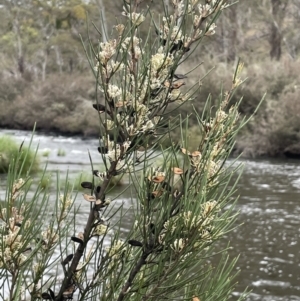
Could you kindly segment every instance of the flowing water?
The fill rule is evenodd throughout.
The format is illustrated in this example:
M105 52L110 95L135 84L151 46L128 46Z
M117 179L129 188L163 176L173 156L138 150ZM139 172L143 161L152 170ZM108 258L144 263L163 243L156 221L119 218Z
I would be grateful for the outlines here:
M220 242L220 247L226 246L229 240L231 247L230 252L232 256L240 255L236 269L240 271L234 293L231 300L237 300L239 295L248 287L252 291L247 300L252 301L300 301L300 256L299 252L300 224L300 161L258 160L244 160L245 169L238 185L238 193L240 197L236 207L239 213L237 224L242 224ZM79 138L69 138L36 134L34 138L34 145L39 144L39 150L41 154L49 151L49 156L44 161L48 160L48 170L52 171L69 169L71 176L81 171L90 171L89 151L95 165L102 163L97 151L98 141L94 139L83 140ZM29 132L0 131L0 135L6 133L14 136L19 141L31 139ZM117 202L124 202L125 208L130 206L129 191L119 198ZM131 222L130 212L123 221L124 233L127 227ZM88 214L88 206L81 206L83 216ZM0 199L4 192L3 179L0 183ZM65 150L65 156L57 156L58 150ZM78 197L78 202L82 201Z

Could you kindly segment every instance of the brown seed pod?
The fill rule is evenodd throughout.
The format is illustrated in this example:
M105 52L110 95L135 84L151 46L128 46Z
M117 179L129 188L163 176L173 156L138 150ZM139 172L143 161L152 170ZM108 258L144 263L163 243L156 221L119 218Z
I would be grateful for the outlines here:
M155 198L155 197L159 197L163 194L163 190L156 190L152 192L152 196Z
M190 153L187 149L183 148L181 148L181 151L183 154L190 155Z
M164 83L164 86L168 88L170 87L170 83L167 79Z
M165 179L165 177L163 176L155 176L153 177L152 177L151 181L155 183L160 183L164 181Z
M182 86L185 85L185 82L181 82L183 81L179 82L180 81L174 83L172 85L173 90L174 89L178 89Z
M96 202L96 198L93 196L87 194L83 194L84 199L89 202Z
M183 170L182 169L177 167L173 167L172 170L175 174L179 174L177 175L183 174Z
M195 151L191 153L192 158L193 157L197 157L201 155L201 152L199 151Z
M97 205L101 205L102 203L103 202L99 199L97 199L95 203Z

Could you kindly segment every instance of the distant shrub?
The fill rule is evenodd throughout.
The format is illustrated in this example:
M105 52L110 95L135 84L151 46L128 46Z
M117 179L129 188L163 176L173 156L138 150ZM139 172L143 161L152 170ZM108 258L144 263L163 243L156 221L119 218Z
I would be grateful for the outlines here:
M14 159L17 158L18 152L21 151L19 162L23 162L23 167L20 165L18 169L22 168L22 174L26 174L28 170L37 171L39 166L37 157L33 151L29 151L25 146L20 149L20 145L9 136L2 136L0 139L0 173L7 173L9 169L9 166Z
M62 156L60 157L66 156L66 151L62 149L58 149L57 154L57 156Z
M48 149L47 149L43 151L42 156L45 157L49 157L51 151Z
M254 157L259 156L285 156L300 157L300 123L299 119L300 113L300 105L299 100L300 94L300 90L296 82L300 78L293 75L295 70L291 68L286 77L291 81L283 88L281 87L282 91L278 96L274 96L273 90L269 90L270 93L267 94L267 101L264 110L260 111L258 115L253 118L251 123L240 133L240 137L237 141L237 152L243 151L245 156L250 156ZM295 61L295 65L299 67L299 63ZM265 82L264 82L266 86L271 87ZM283 70L279 69L282 74ZM274 76L274 81L277 81Z

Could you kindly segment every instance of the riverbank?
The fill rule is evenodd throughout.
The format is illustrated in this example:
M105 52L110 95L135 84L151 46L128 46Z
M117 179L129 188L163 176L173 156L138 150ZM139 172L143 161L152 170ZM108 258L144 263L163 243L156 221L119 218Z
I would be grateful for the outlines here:
M69 136L78 135L86 137L96 137L99 130L99 122L98 117L95 111L92 107L92 100L94 96L93 82L92 77L87 74L76 73L69 75L59 75L55 74L49 75L48 80L44 82L36 81L27 81L21 78L16 79L12 78L2 82L2 86L6 86L5 91L0 91L2 98L0 101L0 128L27 130L32 130L36 122L36 129L47 133L52 132Z
M300 80L300 60L294 61L288 59L284 61L276 62L266 61L245 66L243 74L246 81L231 101L232 104L243 98L240 108L241 118L251 116L264 94L267 93L264 101L255 115L249 123L239 134L234 152L235 155L242 153L244 157L285 157L300 158L300 88L298 84ZM36 129L42 132L69 136L92 137L99 137L99 121L97 113L92 106L96 99L93 76L89 72L62 74L49 74L47 81L30 81L20 78L2 78L0 86L0 128L31 130L36 122ZM212 103L217 102L221 90L220 86L223 82L224 90L230 88L234 64L220 63L201 83L200 91L192 102L181 107L180 111L171 113L173 118L179 115L185 116L193 111L192 104L200 113L209 94L211 95ZM199 82L199 76L204 75L211 66L206 65L189 74L186 83L187 88ZM199 134L195 121L192 115L189 119L189 135L193 142ZM180 70L184 74L190 70L192 66L186 66ZM173 132L175 138L179 132ZM269 70L268 74L264 70Z

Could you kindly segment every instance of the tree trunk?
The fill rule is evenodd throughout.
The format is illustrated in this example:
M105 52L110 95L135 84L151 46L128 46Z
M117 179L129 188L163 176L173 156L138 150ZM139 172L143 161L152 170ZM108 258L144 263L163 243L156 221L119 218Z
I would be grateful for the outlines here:
M231 6L228 11L229 15L229 19L231 24L230 30L228 32L228 39L227 48L228 46L227 53L227 59L230 63L230 61L234 61L236 57L237 35L238 26L237 17L237 6L235 5Z
M59 73L62 74L62 67L63 63L59 48L58 48L57 44L54 48L56 56L56 63L59 69Z
M269 40L270 46L270 55L271 59L280 60L282 52L282 38L281 26L285 15L285 11L288 3L288 0L271 0L272 13L272 17L273 19L270 28L270 36Z
M48 51L46 51L48 50L44 51L44 59L42 63L42 81L44 82L46 78L46 73L48 58Z
M282 51L281 49L281 45L282 37L278 29L278 27L276 23L274 21L271 27L270 46L271 46L270 55L271 59L280 60Z

